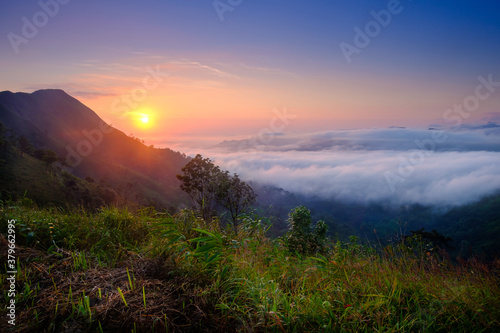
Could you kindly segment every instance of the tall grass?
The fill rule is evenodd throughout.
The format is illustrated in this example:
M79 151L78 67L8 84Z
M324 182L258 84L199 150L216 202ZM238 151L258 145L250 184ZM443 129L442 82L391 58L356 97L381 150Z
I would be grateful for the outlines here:
M19 263L17 286L18 331L133 331L316 332L373 332L492 332L500 330L500 292L499 263L487 266L473 260L459 264L453 263L444 255L410 251L402 246L383 250L361 246L353 236L348 243L331 242L327 254L302 256L288 251L282 242L265 237L267 225L256 217L243 219L237 235L230 229L221 228L217 220L206 222L187 210L171 217L150 209L134 212L109 207L93 214L81 210L68 212L58 208L42 209L29 204L7 203L0 210L0 232L5 233L8 219L16 219L18 227L17 252ZM0 274L0 281L4 287L8 284L5 275ZM5 319L6 305L2 303L0 310ZM2 297L7 300L6 287Z

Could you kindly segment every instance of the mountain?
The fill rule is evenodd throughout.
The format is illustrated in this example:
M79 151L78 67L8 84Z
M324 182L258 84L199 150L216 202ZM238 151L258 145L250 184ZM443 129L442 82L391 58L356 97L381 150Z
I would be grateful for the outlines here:
M0 119L6 127L15 131L21 135L26 135L36 146L50 146L59 150L68 144L74 144L83 138L80 133L84 130L90 130L98 127L101 120L97 114L81 103L61 90L40 90L30 94L24 93L0 92Z
M15 135L27 137L37 149L52 149L60 156L62 168L81 178L90 177L103 184L109 185L126 198L139 204L153 204L159 207L169 207L178 205L185 200L185 196L179 189L179 183L176 176L189 160L184 154L167 149L158 149L146 146L138 139L129 137L121 131L108 125L92 110L62 90L38 90L30 94L24 93L0 92L0 122Z

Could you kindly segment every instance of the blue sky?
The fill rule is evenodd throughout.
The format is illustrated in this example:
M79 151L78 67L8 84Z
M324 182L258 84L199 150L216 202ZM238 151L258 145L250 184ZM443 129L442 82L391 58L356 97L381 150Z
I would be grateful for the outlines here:
M323 1L233 0L232 10L224 12L222 22L212 1L188 0L136 1L64 1L60 0L58 11L26 44L19 44L17 54L9 39L9 32L22 36L23 16L30 21L42 9L37 1L18 1L1 4L0 16L0 90L23 91L29 92L43 88L62 88L91 107L107 121L152 141L159 140L165 128L176 135L250 133L269 120L273 108L287 106L299 119L288 130L307 130L399 125L412 126L427 124L439 119L446 108L462 100L475 90L478 76L491 75L500 82L500 4L490 1L432 1L428 0L376 1ZM130 91L145 76L145 67L157 65L166 73L161 86L149 93L137 110L130 110L130 114L140 113L140 107L147 108L157 123L152 128L138 128L132 118L120 119L109 110L115 98ZM370 11L387 10L389 5L399 9L386 27L381 27L369 44L347 62L339 45L343 42L354 45L355 26L362 30L374 19ZM500 111L499 92L483 103L474 117L480 118L483 113ZM41 0L49 4L57 0ZM190 120L191 126L181 126ZM237 131L223 130L230 127Z

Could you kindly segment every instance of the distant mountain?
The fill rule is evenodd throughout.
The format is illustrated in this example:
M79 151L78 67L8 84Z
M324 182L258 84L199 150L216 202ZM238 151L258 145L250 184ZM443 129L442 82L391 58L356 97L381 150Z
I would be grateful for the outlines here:
M37 148L54 150L60 157L63 167L75 175L84 178L88 176L99 182L108 184L130 199L141 204L153 203L158 206L176 206L185 200L184 194L179 190L179 182L175 177L189 160L184 154L167 149L157 149L146 146L141 142L108 125L92 110L62 90L40 90L30 94L24 93L0 92L0 122L17 136L25 135Z

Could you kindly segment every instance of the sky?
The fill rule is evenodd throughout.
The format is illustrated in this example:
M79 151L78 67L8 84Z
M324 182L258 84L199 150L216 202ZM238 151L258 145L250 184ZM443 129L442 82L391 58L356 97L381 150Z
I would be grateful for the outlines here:
M434 124L479 120L486 115L500 111L500 4L494 1L424 0L357 1L339 0L319 1L277 0L146 0L142 1L122 0L49 0L33 1L21 0L0 2L0 91L27 92L51 88L63 89L92 109L107 122L156 146L179 147L267 133L308 133L343 129L384 128L391 126L423 127ZM461 112L449 108L468 101L473 111Z

